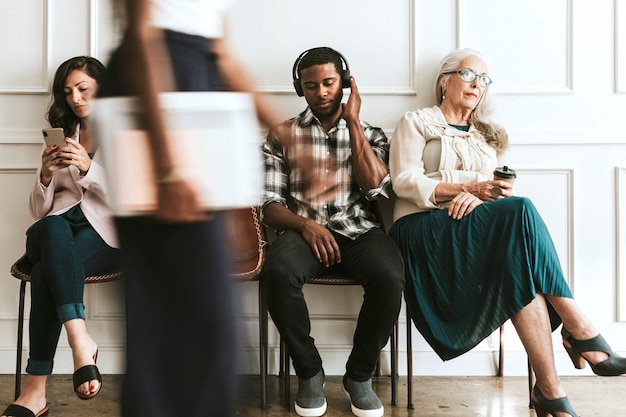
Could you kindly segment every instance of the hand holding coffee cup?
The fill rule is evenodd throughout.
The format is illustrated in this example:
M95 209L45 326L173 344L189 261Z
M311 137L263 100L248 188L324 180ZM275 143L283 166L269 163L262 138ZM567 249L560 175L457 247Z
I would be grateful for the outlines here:
M494 179L507 181L513 185L515 181L516 177L516 172L512 169L505 165L505 166L501 167L497 167L494 171Z
M506 166L498 167L494 170L494 180L500 180L505 181L513 185L515 181L516 177L516 172L512 169L505 165ZM496 186L491 189L490 193L493 198L497 198L502 195L502 188Z

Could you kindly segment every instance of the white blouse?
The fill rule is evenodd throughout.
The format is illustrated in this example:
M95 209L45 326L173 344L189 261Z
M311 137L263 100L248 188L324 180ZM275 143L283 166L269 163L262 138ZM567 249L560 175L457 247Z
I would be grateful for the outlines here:
M448 207L449 202L436 204L434 197L434 191L439 182L456 183L468 183L493 179L493 172L499 162L495 150L486 143L481 133L472 126L467 133L449 125L439 107L434 107L408 112L399 120L390 143L390 171L393 189L398 197L394 210L394 220L409 214Z

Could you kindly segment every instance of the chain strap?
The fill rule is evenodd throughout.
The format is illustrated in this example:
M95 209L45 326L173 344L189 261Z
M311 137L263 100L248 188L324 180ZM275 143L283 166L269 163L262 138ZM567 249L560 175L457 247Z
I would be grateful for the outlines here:
M263 238L261 227L258 210L257 206L252 206L251 210L256 231L257 236L258 248L258 259L257 264L253 271L238 273L230 274L238 277L249 275L251 272L260 270L262 266L263 260L263 251L267 243Z

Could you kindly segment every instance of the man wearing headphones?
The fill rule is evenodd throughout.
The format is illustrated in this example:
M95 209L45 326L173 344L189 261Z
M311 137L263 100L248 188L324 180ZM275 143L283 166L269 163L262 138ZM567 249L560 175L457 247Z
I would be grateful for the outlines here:
M299 416L322 416L327 407L324 391L324 374L321 357L310 334L310 319L301 288L308 280L325 272L336 272L360 281L364 289L364 297L353 340L353 347L347 363L342 387L350 399L353 413L359 417L376 417L384 415L384 408L371 386L371 377L382 349L387 342L399 313L404 282L404 268L401 255L394 242L381 230L372 206L379 197L387 197L390 181L387 165L389 142L381 129L373 127L359 119L361 101L355 81L343 56L332 48L323 47L306 50L297 59L293 68L294 87L298 95L305 97L308 107L295 118L285 121L269 133L263 146L266 167L265 182L266 193L262 210L264 223L280 232L268 251L262 279L267 290L269 311L285 342L300 382L294 408ZM342 104L343 88L351 88L347 103Z

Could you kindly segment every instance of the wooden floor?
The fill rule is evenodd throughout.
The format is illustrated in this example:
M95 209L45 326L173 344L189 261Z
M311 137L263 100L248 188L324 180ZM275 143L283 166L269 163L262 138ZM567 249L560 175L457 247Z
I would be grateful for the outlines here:
M525 377L414 377L414 410L407 409L406 377L400 377L397 406L390 405L390 377L379 377L373 384L385 407L385 417L435 417L439 416L460 417L533 417L536 413L528 408L527 381ZM72 392L71 375L51 376L48 386L48 399L50 403L49 417L119 417L119 393L122 376L117 375L103 375L103 390L95 399L88 401L78 400ZM577 412L581 417L602 416L620 417L626 415L626 377L603 378L597 377L563 377L562 381ZM292 403L288 409L280 403L280 385L277 376L269 376L269 395L270 407L265 410L259 410L259 388L257 376L243 376L241 382L241 394L236 417L296 417ZM327 417L351 417L350 405L340 388L341 376L329 376L325 388L328 404ZM13 397L13 375L0 375L0 412L8 405ZM292 376L291 383L292 400L297 388L297 378Z

